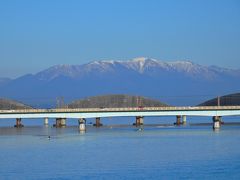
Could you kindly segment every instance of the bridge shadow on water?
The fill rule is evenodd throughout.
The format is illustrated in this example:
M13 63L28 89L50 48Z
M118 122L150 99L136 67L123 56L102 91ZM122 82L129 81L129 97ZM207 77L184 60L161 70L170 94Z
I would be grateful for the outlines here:
M65 127L59 128L54 127L51 125L46 126L42 125L34 125L26 126L21 128L9 127L0 127L0 136L33 136L43 138L51 138L49 139L60 138L65 136L78 135L99 134L118 134L120 135L126 133L143 133L145 134L153 132L156 133L162 133L167 132L167 134L172 134L180 133L178 134L189 132L193 133L194 132L198 133L202 131L209 132L213 132L212 123L189 123L189 124L177 126L172 124L145 124L141 126L137 126L122 124L114 124L104 125L100 127L96 127L92 125L86 125L86 132L80 132L77 125L69 125ZM225 131L229 129L240 129L240 122L227 122L222 125L220 131Z
M100 122L104 125L100 127L93 126L95 119L88 119L86 126L86 132L80 132L79 130L78 123L76 119L68 119L66 127L59 128L53 127L54 122L55 124L55 119L49 119L49 125L45 126L43 124L43 119L23 119L24 127L20 128L14 128L15 119L2 119L0 122L0 136L31 136L50 139L62 138L67 136L82 135L88 135L95 134L102 135L107 133L112 135L128 133L140 133L144 134L151 133L166 133L171 135L171 133L177 133L179 134L189 132L196 133L205 131L206 132L213 133L212 125L212 121L210 117L204 118L193 118L191 117L187 118L187 124L178 126L174 125L176 118L174 117L151 117L153 118L146 117L144 120L144 125L137 127L133 125L134 119L132 118L102 118ZM240 128L240 121L238 117L231 117L229 118L224 118L224 124L221 126L220 133L229 129L236 129Z

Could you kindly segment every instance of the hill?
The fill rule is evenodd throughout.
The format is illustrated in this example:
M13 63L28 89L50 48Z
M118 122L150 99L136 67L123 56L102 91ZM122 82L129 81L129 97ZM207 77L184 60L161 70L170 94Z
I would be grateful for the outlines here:
M99 96L91 97L85 99L79 100L73 102L68 105L69 108L109 108L128 107L158 107L167 106L167 105L159 101L150 99L148 98L138 96L120 95L107 95L103 96Z
M31 107L23 104L22 103L7 99L0 98L0 110L9 110L24 109L31 109Z
M240 104L240 93L234 93L236 94L231 94L219 97L219 101L221 106L239 106ZM218 98L214 98L214 99L209 100L199 105L200 106L217 106L218 104Z

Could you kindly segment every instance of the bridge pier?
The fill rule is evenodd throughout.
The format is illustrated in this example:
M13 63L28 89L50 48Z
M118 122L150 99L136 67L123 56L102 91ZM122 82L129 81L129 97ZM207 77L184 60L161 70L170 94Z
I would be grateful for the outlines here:
M181 117L182 116L178 115L176 117L176 122L174 124L178 126L182 124L181 121Z
M49 118L44 118L44 125L47 126L49 124L48 119Z
M21 122L21 118L16 118L16 124L13 126L17 128L24 127L24 126Z
M217 116L214 116L213 119L213 129L216 130L220 129L221 125L221 117Z
M136 119L135 123L132 124L135 126L140 126L144 124L143 116L137 116Z
M79 130L83 132L86 131L86 122L85 118L81 118L78 120L79 126Z
M101 117L97 117L96 120L96 124L95 122L94 126L99 127L103 125L102 123L101 125L100 118Z
M58 128L59 127L66 127L66 118L56 118L56 124L53 126Z
M182 118L182 124L185 125L186 125L187 121L186 123L187 119L186 115L183 115Z

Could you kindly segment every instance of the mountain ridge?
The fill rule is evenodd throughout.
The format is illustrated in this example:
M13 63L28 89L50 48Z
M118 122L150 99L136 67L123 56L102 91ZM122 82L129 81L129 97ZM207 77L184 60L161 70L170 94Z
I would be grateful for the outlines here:
M195 105L217 96L232 93L239 92L240 88L239 79L240 81L240 70L237 70L212 66L204 66L188 61L184 61L166 62L154 59L141 57L126 61L115 61L111 60L93 61L85 64L77 65L56 65L35 74L27 74L18 78L1 85L0 93L0 97L4 97L21 101L34 106L44 107L55 106L57 97L65 97L66 103L76 99L80 99L85 97L102 95L107 94L127 94L151 97L172 105ZM207 97L201 95L203 94L208 95ZM168 97L176 97L176 99Z
M219 73L223 73L231 75L240 76L240 69L234 69L224 68L216 66L205 66L194 63L190 61L177 61L167 62L154 59L150 58L141 57L139 58L135 58L131 60L124 61L118 60L109 60L93 61L85 64L77 65L69 65L65 64L53 66L45 70L39 72L33 75L39 78L39 80L52 80L62 75L67 77L74 78L78 78L82 76L93 72L94 71L98 71L98 73L113 73L115 68L124 68L140 74L146 73L150 73L146 71L159 69L167 72L172 71L178 73L183 73L186 75L194 77L202 74L205 78L210 79L215 78Z

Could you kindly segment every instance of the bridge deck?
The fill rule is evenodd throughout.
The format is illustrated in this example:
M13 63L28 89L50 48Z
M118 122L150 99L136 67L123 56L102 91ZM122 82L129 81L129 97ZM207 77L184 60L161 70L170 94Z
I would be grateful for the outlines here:
M10 110L0 110L0 119L7 118L85 118L108 117L121 117L144 116L174 116L178 115L195 116L240 116L240 106L205 106L203 107L147 107L137 108L139 107L131 108L133 107L125 108L87 108L67 109L69 108L61 109L32 109Z

